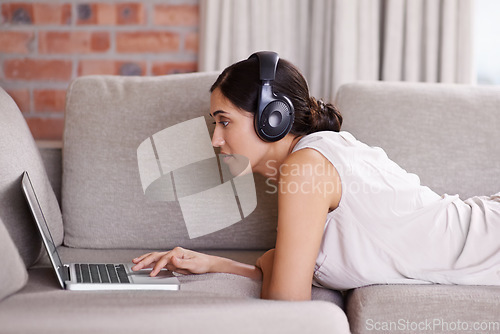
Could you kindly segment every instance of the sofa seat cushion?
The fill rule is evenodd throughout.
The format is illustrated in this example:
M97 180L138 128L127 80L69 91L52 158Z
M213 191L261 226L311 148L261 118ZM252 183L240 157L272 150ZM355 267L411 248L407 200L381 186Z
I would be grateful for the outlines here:
M341 307L330 301L320 292L321 299L308 302L288 302L261 300L257 298L260 290L260 283L247 278L228 274L212 274L179 276L182 285L180 291L124 291L100 292L67 291L61 290L51 269L43 266L43 261L29 271L29 282L22 290L0 303L0 322L4 331L11 333L43 333L58 332L87 333L120 331L126 333L148 332L167 333L219 333L223 332L242 333L349 333L349 327L346 316ZM128 250L98 251L60 247L60 255L64 260L77 261L97 259L107 262L124 261L146 252L145 250ZM262 252L239 252L231 254L234 259L249 260L258 257ZM331 301L340 296L337 292L331 292ZM217 252L213 255L231 255L227 252Z
M346 311L353 333L394 332L429 332L500 333L500 286L468 286L446 285L375 285L352 290L347 294L346 303Z
M28 277L26 269L22 259L21 259L20 255L1 219L0 220L0 255L1 253L0 262L0 301L10 294L14 293L20 289L26 284Z
M23 172L27 170L37 192L38 200L44 211L54 240L57 245L61 245L63 238L63 227L60 209L55 195L49 182L41 156L24 118L21 112L13 100L4 90L0 87L0 112L1 116L0 127L0 217L3 221L26 266L31 266L37 259L40 254L41 242L32 217L21 189L21 181Z
M69 88L66 109L63 156L62 207L64 214L64 245L79 248L151 248L166 249L178 246L202 249L263 249L273 247L275 242L277 219L277 202L271 187L265 185L263 178L256 179L257 195L257 208L242 220L224 229L195 238L190 238L179 200L161 201L149 198L145 195L139 170L138 147L148 147L147 157L159 174L157 158L161 166L168 166L169 162L162 153L166 148L179 149L190 138L198 138L205 146L203 153L216 155L212 149L209 134L213 127L209 114L210 87L217 77L217 73L190 73L157 77L89 76L76 79ZM157 140L155 134L184 122L204 116L208 129L204 132L191 128L184 129L183 136L177 136L169 142ZM206 211L192 213L198 219L205 219L207 224L211 223ZM176 155L192 157L186 148ZM152 139L155 143L156 154L150 143ZM172 179L159 177L155 180L168 180ZM213 161L204 157L202 161ZM196 162L188 166L198 166ZM220 181L219 174L214 179ZM169 169L163 175L168 176Z

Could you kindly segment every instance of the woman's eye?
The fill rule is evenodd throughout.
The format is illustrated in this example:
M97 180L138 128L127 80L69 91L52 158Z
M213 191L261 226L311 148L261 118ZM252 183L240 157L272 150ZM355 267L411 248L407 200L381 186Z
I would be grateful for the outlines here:
M229 122L227 121L221 121L219 122L213 122L212 124L216 125L218 123L222 124L225 128L227 126Z

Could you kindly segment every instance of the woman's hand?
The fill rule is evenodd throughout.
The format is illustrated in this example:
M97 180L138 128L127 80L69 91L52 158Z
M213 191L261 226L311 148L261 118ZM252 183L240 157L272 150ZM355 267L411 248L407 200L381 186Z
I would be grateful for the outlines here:
M131 268L134 272L146 268L153 268L150 274L151 277L156 276L162 268L167 268L168 270L182 274L199 274L211 272L214 260L215 257L208 255L177 247L172 250L164 252L154 252L145 254L132 260L132 262L136 265Z
M270 281L272 274L274 262L275 249L271 249L258 258L255 265L257 269L258 267L262 273L262 281L261 298L268 299L268 294Z
M166 252L154 252L145 254L132 260L136 265L131 268L134 272L146 268L153 268L150 276L154 277L159 273L162 268L166 268L171 271L183 274L223 273L229 273L243 276L258 280L262 279L262 273L260 269L252 265L242 263L229 259L221 257L209 255L189 250L178 247Z
M270 249L260 257L257 260L255 266L263 271L264 271L265 269L266 273L270 273L272 270L274 259L274 255L275 249Z

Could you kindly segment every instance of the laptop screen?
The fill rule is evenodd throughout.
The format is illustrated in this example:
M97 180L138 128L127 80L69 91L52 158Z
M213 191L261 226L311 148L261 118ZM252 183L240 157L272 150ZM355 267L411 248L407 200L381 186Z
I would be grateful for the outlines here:
M23 192L26 198L40 234L44 245L47 251L52 264L57 274L58 280L62 288L64 288L64 282L68 280L66 268L64 267L57 251L57 249L49 230L47 223L37 197L27 171L23 172L22 185Z

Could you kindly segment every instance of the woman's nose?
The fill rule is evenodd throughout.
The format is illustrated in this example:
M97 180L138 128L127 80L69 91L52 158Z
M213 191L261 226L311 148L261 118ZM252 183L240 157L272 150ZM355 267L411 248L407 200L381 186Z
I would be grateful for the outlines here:
M212 138L212 146L215 147L221 147L225 142L223 138L220 134L216 126L216 128L214 131Z

